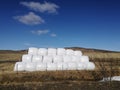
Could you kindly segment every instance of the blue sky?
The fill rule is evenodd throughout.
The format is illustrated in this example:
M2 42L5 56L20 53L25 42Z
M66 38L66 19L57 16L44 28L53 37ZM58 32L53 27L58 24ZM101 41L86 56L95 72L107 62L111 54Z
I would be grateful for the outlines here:
M0 12L1 10L0 17L0 49L10 49L14 50L25 49L32 46L37 47L82 47L91 48L104 49L109 50L120 51L120 1L118 0L1 0L0 3Z

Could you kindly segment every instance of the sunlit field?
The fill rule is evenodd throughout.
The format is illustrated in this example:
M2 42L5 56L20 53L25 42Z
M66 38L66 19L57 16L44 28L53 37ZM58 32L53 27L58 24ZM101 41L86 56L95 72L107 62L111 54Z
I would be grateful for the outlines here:
M92 90L100 90L95 88L97 87L100 87L102 89L108 89L110 84L111 83L105 82L107 83L99 82L103 77L116 76L120 76L120 53L118 52L111 52L97 51L88 50L88 51L85 49L81 49L71 48L74 50L82 50L83 54L84 55L88 55L90 59L90 61L94 62L96 67L95 70L89 71L91 70L87 70L79 71L78 70L72 71L49 71L31 72L15 72L13 71L15 63L15 62L20 61L23 54L27 54L27 50L19 51L0 51L0 90L9 90L21 88L22 89L28 90L31 88L34 90L38 89L43 90L43 88L47 89L48 90L61 90L62 87L63 89L64 90L73 90L73 87L77 89L74 90L78 90L84 88L84 90L88 90L87 89L87 88L85 89L85 87L91 88L89 89ZM119 84L119 82L112 82L113 86L111 90L120 90L116 87L120 87L116 84ZM95 84L95 87L94 86ZM106 85L108 86L105 86ZM35 86L37 87L34 87Z

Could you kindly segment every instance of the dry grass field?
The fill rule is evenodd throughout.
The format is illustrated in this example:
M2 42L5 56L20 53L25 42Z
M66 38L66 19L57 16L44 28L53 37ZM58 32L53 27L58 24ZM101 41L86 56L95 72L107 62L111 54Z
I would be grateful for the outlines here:
M103 77L114 76L120 76L120 52L116 52L101 50L89 49L81 48L77 48L75 47L70 49L76 50L80 50L82 51L84 55L88 55L90 57L90 61L94 62L96 66L96 69L92 71L54 71L30 72L14 72L13 70L15 62L20 61L22 55L27 53L27 50L17 51L10 51L0 50L0 90L120 90L120 82L99 82Z

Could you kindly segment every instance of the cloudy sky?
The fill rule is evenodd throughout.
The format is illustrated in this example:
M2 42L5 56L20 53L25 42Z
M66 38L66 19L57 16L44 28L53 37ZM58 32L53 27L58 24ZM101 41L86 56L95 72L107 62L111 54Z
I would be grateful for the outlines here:
M37 47L80 47L93 48L111 50L120 51L120 1L118 0L1 0L0 3L0 49L10 49L14 50L25 49L32 46Z

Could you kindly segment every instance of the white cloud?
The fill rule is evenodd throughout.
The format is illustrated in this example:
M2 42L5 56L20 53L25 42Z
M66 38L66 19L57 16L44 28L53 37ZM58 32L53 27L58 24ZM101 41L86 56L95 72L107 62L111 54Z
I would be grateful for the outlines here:
M36 31L32 31L30 32L37 35L41 35L49 33L49 30L37 30Z
M24 24L31 25L36 25L41 24L45 22L41 17L32 12L27 13L29 14L18 16L16 16L13 18Z
M28 43L24 43L25 46L32 46L34 44Z
M19 4L23 4L21 5L25 6L30 9L36 11L44 13L43 12L53 13L57 13L57 8L58 10L59 6L53 3L47 2L42 3L36 2L22 2Z
M54 37L58 36L54 33L53 33L49 36Z

